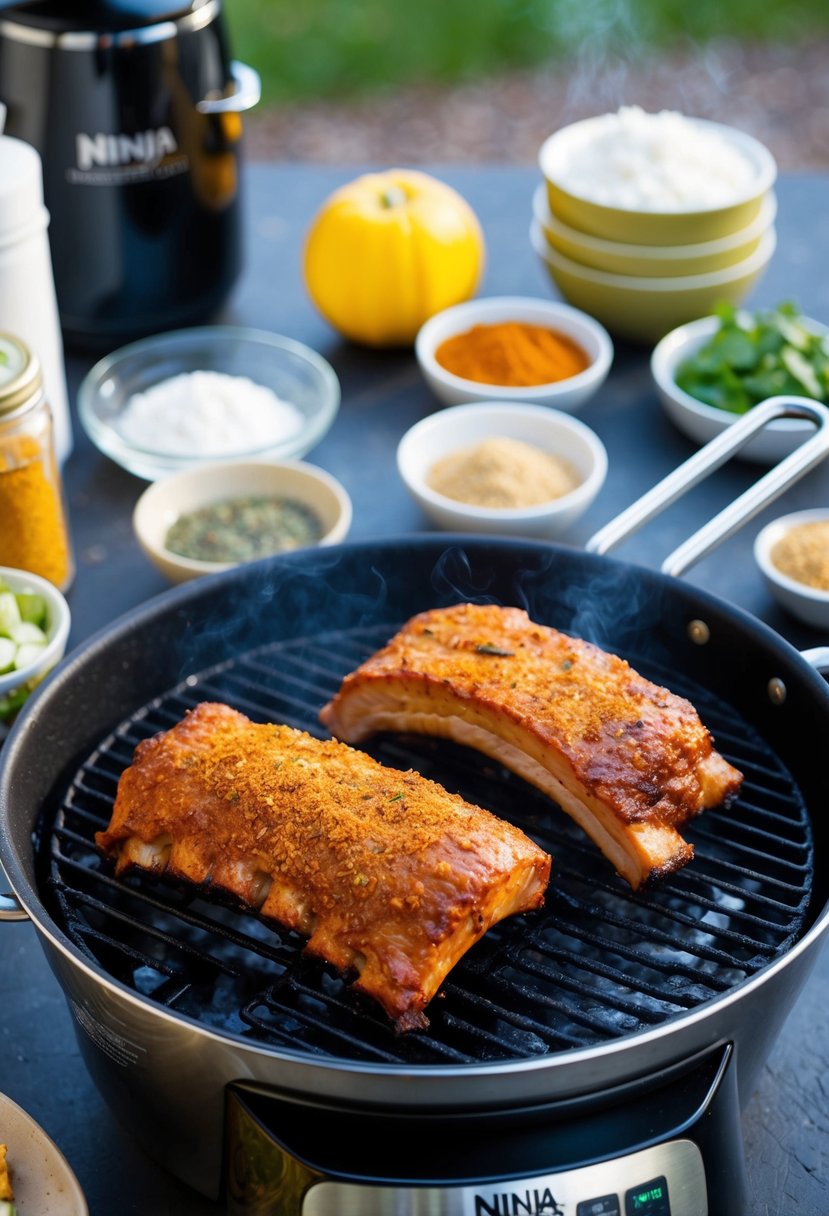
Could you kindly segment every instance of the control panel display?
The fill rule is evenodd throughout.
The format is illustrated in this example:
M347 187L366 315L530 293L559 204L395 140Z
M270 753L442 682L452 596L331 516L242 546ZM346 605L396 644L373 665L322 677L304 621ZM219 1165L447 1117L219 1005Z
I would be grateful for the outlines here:
M667 1180L663 1175L627 1191L625 1197L625 1216L671 1216Z

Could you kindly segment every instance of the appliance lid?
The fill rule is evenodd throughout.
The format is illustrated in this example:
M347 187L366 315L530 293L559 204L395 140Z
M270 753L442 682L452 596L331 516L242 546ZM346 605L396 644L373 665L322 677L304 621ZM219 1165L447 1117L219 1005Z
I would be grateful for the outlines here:
M0 4L0 17L36 29L56 34L63 34L77 31L107 34L139 29L165 22L176 21L204 9L211 10L216 7L216 0L192 0L188 3L174 0L32 0L28 3Z

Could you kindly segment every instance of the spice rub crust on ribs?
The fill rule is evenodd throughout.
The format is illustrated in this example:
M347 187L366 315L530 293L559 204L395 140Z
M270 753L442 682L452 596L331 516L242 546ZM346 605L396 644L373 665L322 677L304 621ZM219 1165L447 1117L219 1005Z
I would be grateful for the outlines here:
M691 703L644 679L624 660L589 643L532 622L522 609L489 605L461 604L424 612L410 620L390 642L345 678L337 695L321 710L320 719L336 737L357 744L379 731L419 732L446 737L479 750L514 771L555 800L588 834L632 887L683 867L694 853L677 829L693 815L735 797L743 777L714 750L711 737Z
M354 987L379 1001L400 1032L429 1025L423 1011L454 964L493 925L507 916L541 906L552 860L522 832L413 771L396 771L335 740L321 740L285 725L257 724L226 705L204 702L171 729L137 745L132 765L121 774L109 828L95 835L98 847L115 860L118 875L134 866L226 890L261 913L310 938L305 951L357 976Z

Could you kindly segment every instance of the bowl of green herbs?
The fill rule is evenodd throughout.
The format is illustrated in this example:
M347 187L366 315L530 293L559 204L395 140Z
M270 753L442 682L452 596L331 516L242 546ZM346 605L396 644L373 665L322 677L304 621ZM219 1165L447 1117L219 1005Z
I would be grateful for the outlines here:
M722 305L714 314L674 329L657 344L651 356L651 372L664 409L677 428L699 444L706 443L763 400L780 395L793 395L829 403L829 327L802 315L793 303L784 303L775 308L748 310ZM781 418L767 425L740 450L739 457L759 463L773 464L791 452L814 430L809 422Z

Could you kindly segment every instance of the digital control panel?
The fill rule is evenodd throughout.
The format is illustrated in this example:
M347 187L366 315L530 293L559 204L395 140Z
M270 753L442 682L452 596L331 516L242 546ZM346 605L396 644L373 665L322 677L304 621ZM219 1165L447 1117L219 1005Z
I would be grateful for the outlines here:
M325 1180L311 1186L303 1198L302 1216L397 1216L404 1211L409 1216L708 1216L707 1190L701 1150L691 1140L676 1140L623 1157L555 1174L465 1186L419 1187L356 1184Z
M624 1216L671 1216L671 1211L667 1180L663 1175L627 1191L625 1198L625 1211Z

